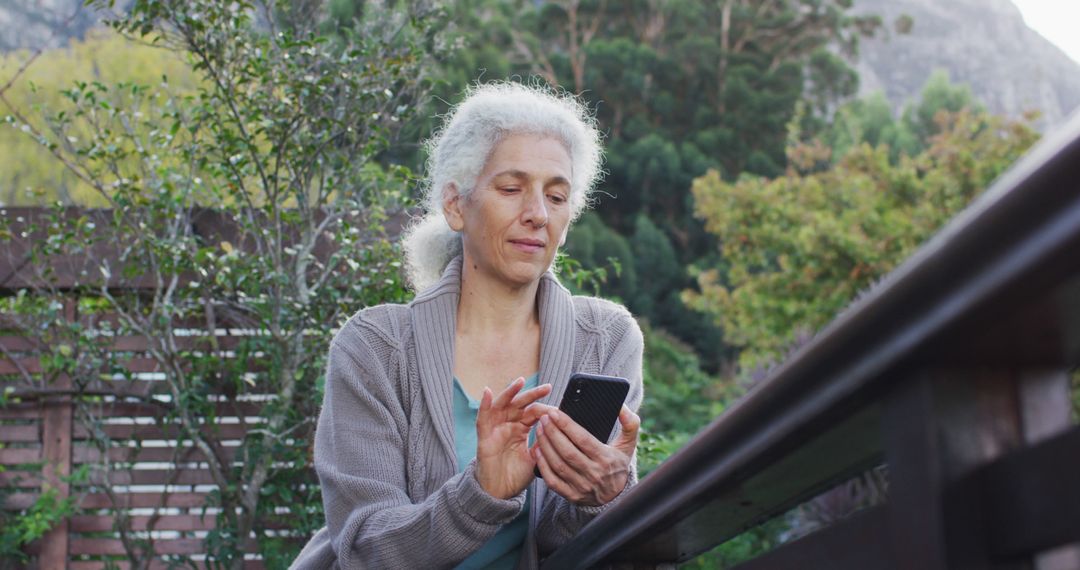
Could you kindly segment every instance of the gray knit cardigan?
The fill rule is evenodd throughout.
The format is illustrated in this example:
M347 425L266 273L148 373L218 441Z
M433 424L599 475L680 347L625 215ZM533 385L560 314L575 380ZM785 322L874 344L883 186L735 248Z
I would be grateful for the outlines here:
M466 558L522 511L526 493L504 501L484 493L475 478L475 461L457 474L452 407L455 319L460 292L461 256L450 263L439 282L406 305L383 305L361 310L344 325L330 343L323 405L315 436L315 467L321 483L327 524L305 547L291 568L299 569L354 568L451 568ZM553 391L543 402L556 406L573 371L622 376L632 382L626 405L636 411L642 399L642 335L634 319L622 306L596 298L572 296L549 271L542 276L537 293L541 331L540 383L552 383ZM539 560L573 536L604 507L578 507L548 489L540 478L531 482L529 529L518 568L536 568ZM636 483L636 457L627 487Z

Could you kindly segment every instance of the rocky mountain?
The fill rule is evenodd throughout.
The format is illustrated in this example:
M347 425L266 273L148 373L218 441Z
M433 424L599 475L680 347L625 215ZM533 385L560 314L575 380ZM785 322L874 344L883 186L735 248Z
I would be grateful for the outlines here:
M1043 116L1038 125L1044 129L1060 122L1080 104L1080 65L1026 25L1020 13L1010 0L854 0L856 12L882 15L885 29L876 38L863 40L856 68L861 75L861 94L883 91L897 109L917 97L929 75L937 68L946 70L953 82L969 84L975 96L995 112L1018 116L1028 110L1040 110ZM97 16L91 8L81 7L83 0L0 0L0 51L22 48L63 45L71 36L80 36L95 23ZM908 34L897 33L895 24L905 16L910 16L912 25ZM119 0L118 6L126 5L131 0Z
M0 52L22 49L52 48L66 45L70 38L83 36L87 30L99 23L100 15L91 7L85 6L83 0L0 0Z
M1028 110L1039 110L1043 116L1038 125L1045 130L1060 122L1080 106L1080 64L1026 25L1019 10L1008 0L855 0L855 11L882 15L886 33L862 42L857 69L860 74L862 94L882 91L897 108L918 95L927 78L936 69L945 69L954 83L967 83L976 97L992 111L1016 117ZM909 34L897 34L896 25L905 15L910 16L912 25Z

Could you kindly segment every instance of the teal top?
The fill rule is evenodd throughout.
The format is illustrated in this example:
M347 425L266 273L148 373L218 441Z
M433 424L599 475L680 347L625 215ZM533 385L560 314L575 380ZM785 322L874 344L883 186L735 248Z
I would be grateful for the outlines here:
M529 501L527 496L523 511L513 520L504 526L478 550L456 567L460 570L484 569L491 570L512 569L516 566L528 528ZM477 447L477 437L475 425L480 402L469 396L456 378L453 379L455 384L453 409L455 432L455 447L459 472L463 471L475 456ZM535 387L538 382L539 372L527 378L523 390ZM530 444L533 437L530 433Z

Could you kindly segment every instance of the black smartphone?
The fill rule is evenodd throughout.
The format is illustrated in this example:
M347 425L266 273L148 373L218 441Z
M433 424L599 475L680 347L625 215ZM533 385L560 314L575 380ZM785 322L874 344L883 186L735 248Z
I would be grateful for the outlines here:
M629 391L629 381L623 378L583 373L574 373L571 377L558 408L602 443L608 443L617 421L619 413ZM534 472L536 476L541 477L538 467Z

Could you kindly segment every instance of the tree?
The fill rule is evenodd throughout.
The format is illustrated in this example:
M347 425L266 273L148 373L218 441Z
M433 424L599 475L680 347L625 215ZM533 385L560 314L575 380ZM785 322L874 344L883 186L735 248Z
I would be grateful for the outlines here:
M699 274L700 293L688 290L683 296L690 305L713 316L723 326L727 340L744 348L739 361L748 368L777 357L800 331L815 332L873 282L888 273L984 189L1032 145L1038 136L1027 123L991 116L974 108L957 112L939 111L924 150L916 156L890 160L889 147L861 143L832 164L816 160L829 154L829 148L797 142L790 150L791 164L786 175L770 179L748 175L729 183L714 171L694 181L695 212L705 220L707 229L718 237L728 266L725 271L711 270Z
M113 335L138 336L165 377L147 402L163 407L160 420L205 457L216 489L217 526L204 540L211 566L241 568L246 540L255 537L270 566L292 559L300 544L264 531L280 522L304 536L322 523L320 498L303 443L309 440L321 398L320 383L327 346L335 329L358 307L406 297L397 272L398 253L388 234L389 219L407 206L408 170L376 160L412 113L431 63L419 47L434 33L428 16L369 5L350 38L336 43L318 35L310 5L245 2L141 0L112 25L117 31L188 57L197 80L195 92L174 91L166 80L152 85L79 81L63 92L65 104L32 112L5 99L13 126L26 131L108 207L108 216L67 218L62 204L21 230L46 236L30 243L36 285L12 301L11 312L22 320L22 335L38 340L53 367L81 380L75 391L118 389L133 379L106 348ZM103 241L116 245L119 259L99 263L78 278L75 288L82 304L118 316L115 324L66 325L53 308L69 294L56 288L49 261L65 256L91 259L92 246ZM220 405L237 404L264 393L258 429L248 429L234 459L207 425ZM119 531L132 566L143 569L156 561L153 542L122 526ZM221 325L255 331L230 348L218 344ZM46 387L50 375L25 374L21 381L30 390ZM195 232L198 216L217 217L216 232ZM80 419L90 430L101 419L82 409ZM138 294L123 294L133 279L149 285ZM8 238L24 220L2 219ZM100 470L116 468L104 453ZM109 440L95 440L105 450Z
M166 77L172 91L178 96L194 93L198 86L197 76L181 55L174 51L142 43L131 42L112 30L97 29L88 33L84 39L72 39L66 49L52 49L42 53L38 58L3 95L11 108L35 111L63 106L65 99L62 91L70 87L73 81L109 84L128 82L143 85L158 84ZM5 149L0 159L0 203L10 206L31 205L45 205L61 199L66 204L103 207L106 203L91 186L80 180L69 170L56 168L55 157L35 139L18 130L5 127L0 130L0 148ZM7 84L30 54L24 50L0 55L0 85ZM73 137L84 138L90 127L75 119L69 129Z
M497 78L507 73L534 77L574 91L595 107L600 125L608 134L606 153L608 175L599 188L598 219L570 239L571 254L580 255L574 241L606 233L601 224L626 240L633 239L640 216L646 216L671 245L680 266L696 262L711 255L716 242L692 215L692 201L687 191L694 179L713 167L730 180L745 171L766 175L780 174L785 166L786 125L804 98L813 112L830 112L840 99L853 94L858 82L843 57L854 53L859 37L872 33L881 25L876 17L850 15L847 1L791 0L702 2L639 0L616 2L593 0L542 3L504 0L470 0L468 12L452 15L464 49L448 64L446 77L454 79L444 96L453 103L463 80ZM678 337L707 352L709 367L715 367L722 344L716 328L684 311L675 319L671 309L681 304L678 298L646 300L638 291L638 274L654 270L641 261L619 256L624 275L608 281L602 292L621 299L659 326L671 326ZM692 285L692 279L682 270L671 290Z

